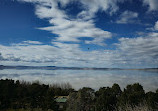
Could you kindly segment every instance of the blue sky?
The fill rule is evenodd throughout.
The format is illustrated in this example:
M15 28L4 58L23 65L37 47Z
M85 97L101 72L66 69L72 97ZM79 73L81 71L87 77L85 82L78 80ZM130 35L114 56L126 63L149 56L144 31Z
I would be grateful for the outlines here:
M0 56L1 64L8 65L46 65L65 66L70 67L74 66L79 67L122 67L131 68L154 67L158 67L158 0L4 0L0 2Z

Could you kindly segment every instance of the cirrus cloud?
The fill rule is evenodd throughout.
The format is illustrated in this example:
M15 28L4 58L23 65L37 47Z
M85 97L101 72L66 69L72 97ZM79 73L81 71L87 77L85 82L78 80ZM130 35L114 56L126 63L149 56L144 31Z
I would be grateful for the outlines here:
M118 20L115 22L119 24L124 24L137 23L138 13L130 11L124 11L120 16Z
M43 19L47 19L52 26L48 27L43 27L38 29L49 31L57 35L56 40L57 41L62 41L76 42L80 42L80 40L79 38L83 37L87 37L92 38L92 40L88 40L84 43L87 44L94 44L104 46L105 44L105 40L112 37L112 33L107 30L104 30L96 27L94 18L96 13L100 10L112 14L118 10L119 8L117 5L117 3L122 3L127 0L112 0L114 1L108 0L79 0L81 1L73 0L26 0L20 0L18 1L29 2L34 3L34 4L36 8L35 13L39 18ZM78 13L76 18L72 18L67 12L58 6L59 2L61 5L61 7L65 7L70 3L74 2L73 3L79 2L81 4L82 10L82 11Z

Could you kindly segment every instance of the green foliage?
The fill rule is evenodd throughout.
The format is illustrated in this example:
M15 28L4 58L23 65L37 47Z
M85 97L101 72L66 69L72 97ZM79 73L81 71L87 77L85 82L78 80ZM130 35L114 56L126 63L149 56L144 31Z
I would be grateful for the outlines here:
M77 92L70 93L68 102L67 103L68 105L66 110L69 111L89 111L93 106L95 97L94 90L90 88L86 87L85 87L81 89Z
M108 87L104 87L99 89L100 90L96 92L96 107L98 111L105 110L105 111L108 110L112 110L110 111L114 110L114 109L116 105L118 100L117 99L118 95L119 97L121 93L122 92L118 84L115 84L111 87L113 88Z
M127 86L124 90L120 97L118 98L119 100L118 105L121 107L123 107L128 104L133 105L138 105L145 100L145 92L143 88L139 83L136 83L132 85L127 85Z
M50 85L50 90L51 88L54 92L55 96L62 96L60 95L64 96L68 96L70 92L73 92L74 90L70 84L68 83L63 83L59 84L54 84Z
M16 81L7 79L5 80L0 80L0 110L12 109L16 110L17 109L33 109L38 108L44 110L50 109L56 111L58 110L58 108L54 99L55 93L59 93L58 95L62 96L63 95L67 95L70 93L68 92L74 89L70 88L72 89L68 89L68 87L63 89L58 87L50 87L49 85L41 84L38 82L32 83L28 83L24 81ZM59 89L61 90L58 90Z
M149 106L155 109L156 108L158 108L158 93L150 92L146 93L146 94L145 98L146 96L146 101L148 105Z
M138 110L143 111L148 111L150 108L155 109L157 108L158 109L156 106L158 102L158 90L157 93L151 92L145 93L144 89L143 88L139 83L134 83L136 84L128 85L122 92L120 86L117 84L115 84L111 87L103 87L98 90L99 91L94 92L94 90L90 88L83 88L81 89L77 92L70 93L69 98L67 105L67 111L108 111L120 110L123 111L129 110L130 111L134 110L136 111Z

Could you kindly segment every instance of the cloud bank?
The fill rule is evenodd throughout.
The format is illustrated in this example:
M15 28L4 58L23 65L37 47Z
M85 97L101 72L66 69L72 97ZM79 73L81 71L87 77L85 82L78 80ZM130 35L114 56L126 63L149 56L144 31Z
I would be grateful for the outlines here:
M45 63L46 65L67 66L74 67L72 66L81 67L143 67L156 67L158 63L158 47L157 42L158 44L158 38L156 34L156 36L152 36L153 33L148 35L148 37L128 38L120 38L119 41L120 43L116 44L117 48L117 50L106 50L82 51L79 44L69 44L57 42L53 42L54 45L25 45L25 46L17 44L16 45L6 46L0 45L1 53L2 53L1 58L6 61L17 61L24 62L37 63L40 65L39 63Z

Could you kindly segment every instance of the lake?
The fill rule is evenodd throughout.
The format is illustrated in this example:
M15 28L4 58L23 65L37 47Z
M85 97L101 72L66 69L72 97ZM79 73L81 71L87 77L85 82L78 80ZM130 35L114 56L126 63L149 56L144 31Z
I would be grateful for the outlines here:
M135 70L52 70L32 69L23 69L19 70L15 69L3 69L5 70L0 70L0 79L5 79L7 78L17 80L23 80L28 81L30 82L39 80L42 83L48 84L59 83L65 83L69 82L73 87L73 88L78 89L84 87L90 87L97 90L98 89L101 87L111 86L115 83L119 84L120 85L122 89L126 87L127 84L138 83L138 82L144 87L145 91L156 91L154 90L158 89L158 73L157 71L153 71Z

